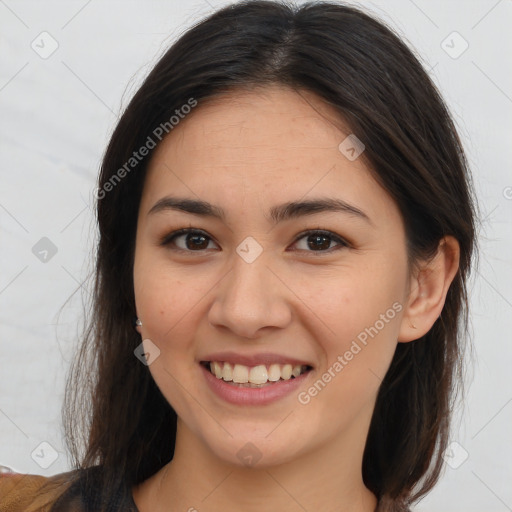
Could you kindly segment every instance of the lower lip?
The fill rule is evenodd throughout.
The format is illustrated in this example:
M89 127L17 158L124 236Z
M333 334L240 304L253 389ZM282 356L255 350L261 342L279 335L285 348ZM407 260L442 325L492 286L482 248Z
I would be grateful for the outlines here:
M211 390L221 398L228 402L239 405L265 405L276 401L288 395L297 390L308 376L311 370L297 377L286 380L281 380L260 388L243 387L235 386L226 382L222 379L219 379L208 370L204 366L200 364L202 371Z

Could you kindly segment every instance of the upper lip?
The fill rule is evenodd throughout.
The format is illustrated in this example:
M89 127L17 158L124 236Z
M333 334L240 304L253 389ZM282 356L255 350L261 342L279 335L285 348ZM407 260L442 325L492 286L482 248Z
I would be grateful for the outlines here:
M245 354L245 355L236 353L234 352L226 351L224 352L218 352L204 356L199 360L202 362L227 362L231 364L238 364L251 367L260 365L283 364L301 365L312 366L309 362L292 357L280 354L270 353L250 354L252 355Z

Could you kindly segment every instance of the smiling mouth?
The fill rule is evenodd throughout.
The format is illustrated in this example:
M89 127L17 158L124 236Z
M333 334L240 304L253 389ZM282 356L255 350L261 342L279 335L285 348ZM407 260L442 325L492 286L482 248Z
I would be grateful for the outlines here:
M234 386L258 388L274 384L296 378L310 371L312 367L308 365L276 364L264 365L259 365L251 367L239 364L231 364L227 362L217 361L201 361L201 365L203 366L218 379L230 384Z

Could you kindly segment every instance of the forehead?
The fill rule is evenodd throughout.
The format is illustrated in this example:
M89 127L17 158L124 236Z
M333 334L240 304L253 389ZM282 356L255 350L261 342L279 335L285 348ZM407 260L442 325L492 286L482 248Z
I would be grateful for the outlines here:
M217 203L240 194L247 198L252 194L261 204L297 200L312 195L342 195L346 199L366 205L370 213L378 214L379 207L389 209L391 199L374 179L361 157L354 160L348 159L338 146L350 135L350 130L333 108L311 92L305 91L296 92L281 85L255 89L231 92L200 102L191 113L183 119L157 147L149 165L143 198L148 203L176 190Z
M198 106L168 137L174 137L175 143L185 145L188 151L218 150L220 145L229 150L231 156L238 154L244 156L251 150L256 152L260 149L273 152L275 156L291 150L295 153L300 154L332 148L348 130L333 108L309 91L295 91L283 86L273 85L249 90L237 90L200 101Z

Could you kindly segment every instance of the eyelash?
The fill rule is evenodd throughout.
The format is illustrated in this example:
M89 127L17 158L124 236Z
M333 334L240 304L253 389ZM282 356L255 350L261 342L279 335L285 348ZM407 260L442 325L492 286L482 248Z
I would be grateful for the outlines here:
M352 247L346 240L332 232L320 229L314 229L301 232L295 239L293 244L296 244L300 239L315 235L324 236L339 244L338 246L330 249L316 251L299 249L298 251L308 252L317 255L330 254L337 250ZM184 235L191 234L202 235L209 239L209 241L214 241L207 233L202 230L195 228L182 228L166 235L160 239L159 244L161 246L168 246L177 238ZM179 248L174 248L171 250L187 253L203 253L206 249L197 250L197 251Z

